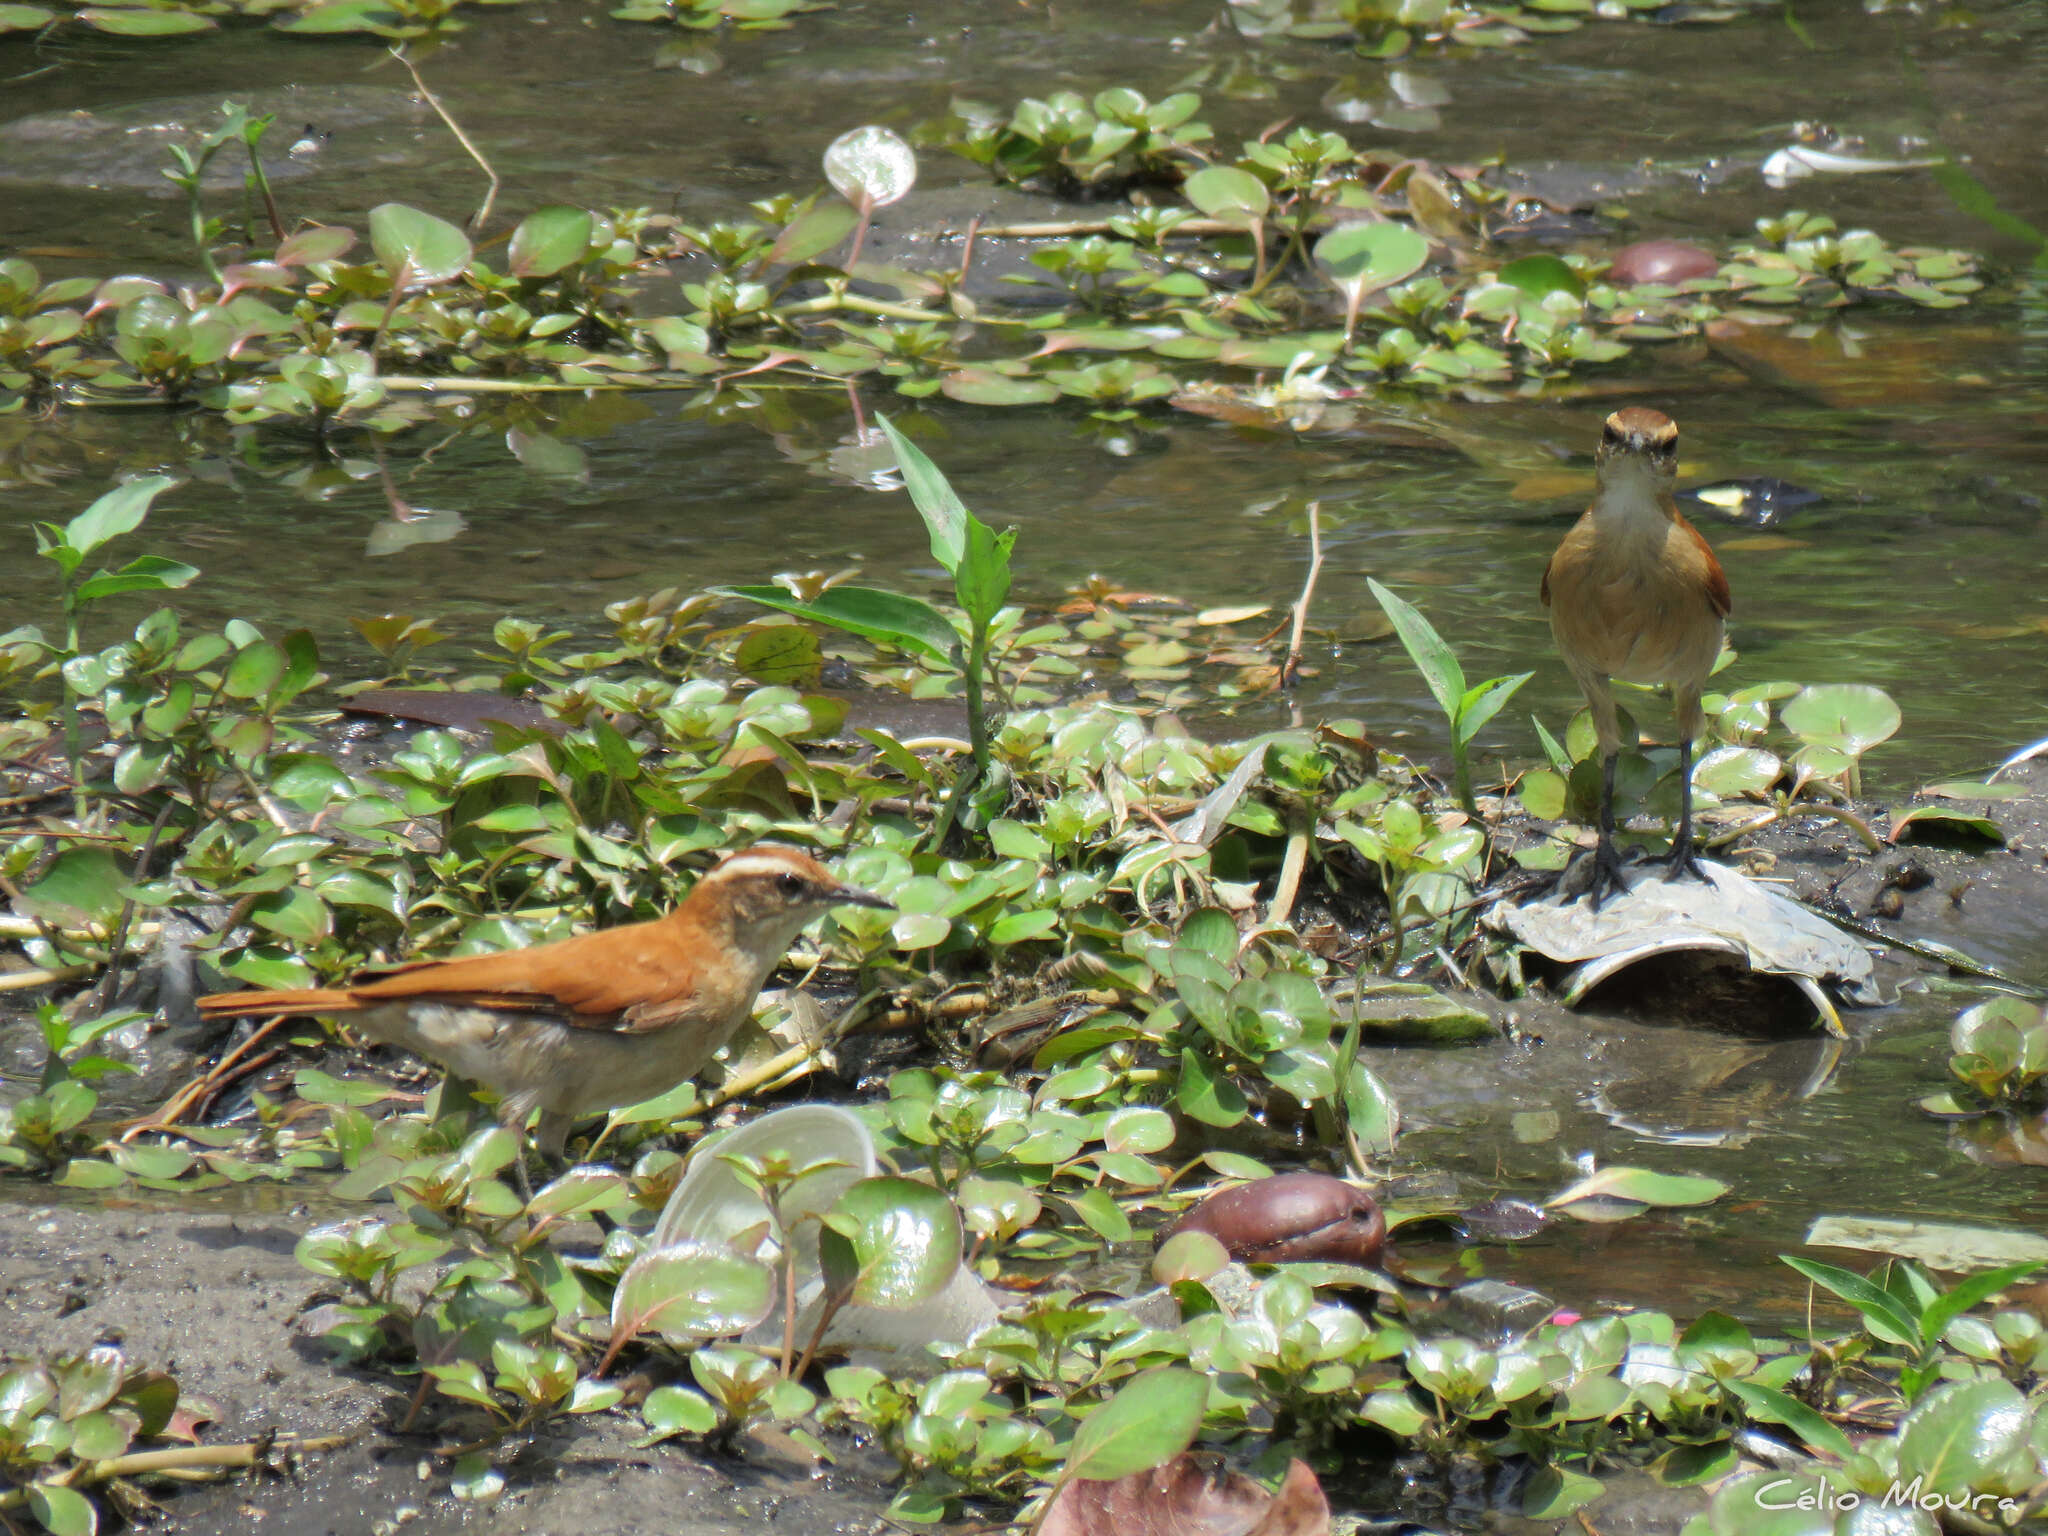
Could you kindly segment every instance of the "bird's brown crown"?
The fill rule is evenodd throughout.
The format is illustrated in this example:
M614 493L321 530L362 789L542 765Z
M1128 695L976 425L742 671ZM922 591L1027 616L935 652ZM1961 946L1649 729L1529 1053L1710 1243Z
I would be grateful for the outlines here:
M1628 407L1610 414L1605 423L1601 443L1596 455L1596 464L1603 466L1618 455L1640 456L1661 474L1676 474L1678 429L1672 419L1660 412L1644 407Z

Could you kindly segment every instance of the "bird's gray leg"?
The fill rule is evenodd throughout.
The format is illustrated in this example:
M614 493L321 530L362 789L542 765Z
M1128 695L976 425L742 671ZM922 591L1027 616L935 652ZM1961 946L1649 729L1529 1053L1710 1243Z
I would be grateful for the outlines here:
M1622 874L1621 861L1614 840L1614 821L1613 804L1617 753L1602 753L1602 789L1599 808L1599 827L1593 876L1589 892L1592 908L1596 912L1609 894L1626 893L1628 888Z
M1689 736L1681 739L1679 769L1681 780L1681 803L1680 816L1669 859L1667 879L1676 879L1688 873L1704 880L1706 876L1695 854L1691 832L1692 780L1692 742Z

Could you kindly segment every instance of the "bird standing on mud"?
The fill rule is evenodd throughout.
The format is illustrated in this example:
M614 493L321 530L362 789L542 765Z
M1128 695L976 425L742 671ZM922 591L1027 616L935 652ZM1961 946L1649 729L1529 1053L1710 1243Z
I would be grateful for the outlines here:
M560 1159L573 1120L656 1096L695 1074L749 1016L759 990L804 925L836 905L888 908L888 901L840 881L811 856L791 846L760 844L730 855L700 878L677 908L661 918L522 949L414 963L339 988L221 993L198 1000L205 1017L311 1014L341 1018L365 1035L404 1047L498 1093L500 1122L517 1133L537 1108L536 1144L546 1157Z
M1614 840L1613 803L1616 758L1621 746L1610 679L1672 687L1680 739L1680 815L1668 865L1671 879L1696 868L1691 839L1692 742L1702 726L1701 692L1719 654L1731 598L1725 574L1707 542L1676 508L1677 427L1669 417L1644 407L1628 407L1608 416L1596 458L1598 485L1592 504L1565 536L1545 569L1540 591L1559 650L1592 711L1602 763L1599 833L1591 895L1595 909L1610 891L1626 889Z

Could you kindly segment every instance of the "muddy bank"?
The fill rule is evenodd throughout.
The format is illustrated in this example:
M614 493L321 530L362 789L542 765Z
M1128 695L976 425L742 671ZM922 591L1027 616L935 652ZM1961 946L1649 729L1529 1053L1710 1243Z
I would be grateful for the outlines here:
M1569 1180L1582 1157L1723 1177L1734 1192L1716 1208L1655 1213L1610 1226L1559 1219L1525 1242L1421 1240L1403 1245L1412 1258L1466 1251L1479 1272L1539 1289L1574 1309L1650 1304L1686 1317L1716 1306L1763 1326L1797 1321L1805 1291L1776 1261L1823 1212L1860 1212L2018 1224L2028 1220L2032 1170L1984 1167L1906 1105L1943 1082L1947 1025L1964 998L1927 961L1893 952L1880 965L1894 1005L1846 1015L1852 1038L1837 1044L1808 1028L1711 1013L1620 991L1571 1014L1537 997L1485 1004L1502 1027L1498 1041L1460 1049L1375 1049L1371 1062L1399 1096L1406 1128L1392 1169L1462 1204L1507 1195L1539 1202ZM705 1536L765 1528L797 1532L874 1529L889 1496L886 1464L837 1441L842 1466L815 1477L797 1455L760 1441L730 1460L676 1442L635 1450L638 1417L621 1411L573 1420L502 1459L505 1492L487 1507L455 1499L440 1451L479 1427L457 1416L399 1435L407 1384L332 1365L303 1319L335 1293L292 1257L301 1234L340 1211L312 1188L256 1186L190 1196L133 1190L107 1200L10 1179L0 1189L0 1350L59 1353L111 1342L134 1363L163 1367L218 1412L205 1443L348 1434L349 1444L267 1472L161 1495L182 1532L580 1531L594 1536L645 1529L655 1510L665 1528ZM2018 776L2028 796L1990 808L2010 841L1988 853L1915 845L1871 858L1839 823L1795 819L1760 834L1750 867L1810 900L1832 899L1890 934L1934 940L2040 980L2039 914L2048 908L2048 770L2035 764ZM1633 1511L1603 1505L1602 1529L1676 1530L1669 1492L1651 1489ZM1925 869L1894 919L1868 911L1905 859Z

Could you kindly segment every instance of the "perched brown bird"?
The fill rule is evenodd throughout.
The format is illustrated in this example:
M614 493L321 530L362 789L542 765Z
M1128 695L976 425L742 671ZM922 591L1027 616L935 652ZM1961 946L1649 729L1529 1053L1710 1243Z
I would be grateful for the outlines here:
M1593 502L1564 538L1546 567L1540 591L1558 647L1592 711L1602 763L1599 837L1591 895L1596 908L1609 889L1626 890L1612 833L1615 762L1621 745L1610 679L1669 685L1673 692L1680 738L1680 817L1670 856L1670 877L1697 870L1691 842L1691 748L1702 724L1701 694L1721 647L1731 597L1725 575L1707 542L1678 511L1673 496L1677 458L1677 425L1654 410L1631 406L1608 416L1596 458L1598 485Z
M361 1033L405 1048L498 1092L501 1122L517 1132L538 1108L537 1146L558 1160L574 1119L659 1095L697 1072L747 1018L760 989L805 924L834 906L890 907L890 902L840 881L809 855L791 846L760 844L728 856L705 874L668 916L523 949L414 963L340 988L222 993L198 1000L206 1017L312 1014L342 1018Z

